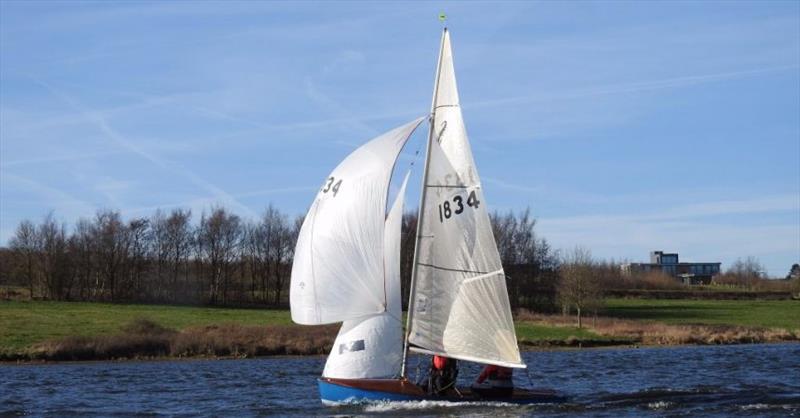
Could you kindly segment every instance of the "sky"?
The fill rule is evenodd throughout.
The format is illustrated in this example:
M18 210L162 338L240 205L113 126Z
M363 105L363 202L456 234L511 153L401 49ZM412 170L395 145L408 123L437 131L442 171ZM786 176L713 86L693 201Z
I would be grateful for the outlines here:
M292 216L304 214L322 181L344 157L365 141L429 112L442 25L436 17L444 11L451 34L463 113L489 208L500 212L529 210L537 218L536 233L557 248L587 247L598 258L646 262L650 250L678 251L682 261L723 262L723 270L739 257L756 256L771 277L786 276L792 263L800 262L800 1L620 2L209 2L40 2L0 1L0 245L6 245L21 219L39 220L49 212L68 225L101 209L119 209L125 218L151 215L156 209L189 208L195 217L219 204L246 218L257 218L270 203ZM424 146L424 128L413 136L399 162L396 174L413 168L407 199L413 207L419 199L420 163L414 152Z

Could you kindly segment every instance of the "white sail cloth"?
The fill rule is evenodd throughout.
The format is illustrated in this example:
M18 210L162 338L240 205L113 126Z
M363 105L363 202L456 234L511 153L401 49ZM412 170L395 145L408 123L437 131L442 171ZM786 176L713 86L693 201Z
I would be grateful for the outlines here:
M334 323L386 312L388 303L384 277L384 230L388 187L392 170L400 151L413 131L424 118L420 118L380 136L355 150L325 180L304 221L297 240L291 277L290 298L292 321L306 325Z
M401 369L403 340L400 271L400 252L401 226L405 191L408 178L407 174L385 222L384 251L387 308L385 312L363 318L348 320L344 322L338 334L323 371L323 376L333 378L391 378L399 375Z
M449 33L445 31L440 62L440 71L435 94L432 139L429 145L428 167L423 186L426 190L421 216L422 220L418 240L412 322L409 342L433 353L466 360L512 367L524 367L519 353L505 281L505 276L494 239L485 201L467 137L461 112L454 72Z

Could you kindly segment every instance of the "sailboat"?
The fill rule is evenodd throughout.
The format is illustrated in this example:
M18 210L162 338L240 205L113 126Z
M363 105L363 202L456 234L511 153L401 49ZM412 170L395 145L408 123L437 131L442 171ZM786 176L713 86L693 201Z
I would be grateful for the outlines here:
M431 394L408 378L409 351L513 368L524 368L517 343L503 269L493 235L486 204L462 117L454 71L449 30L443 29L430 114L396 128L364 144L343 160L323 182L299 232L291 276L290 301L293 322L305 325L343 323L318 382L321 399L326 404L387 400L501 401L515 403L560 402L565 398L551 390L515 389L511 396L487 399L467 388L458 388L443 396ZM387 213L389 187L399 154L413 132L427 118L429 123L409 299L408 323L404 332L401 302L400 269L400 230L408 173Z

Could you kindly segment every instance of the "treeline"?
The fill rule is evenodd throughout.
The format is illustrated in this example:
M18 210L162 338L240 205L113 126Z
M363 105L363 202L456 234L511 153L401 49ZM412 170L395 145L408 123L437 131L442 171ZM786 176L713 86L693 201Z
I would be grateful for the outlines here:
M26 289L27 297L34 299L255 306L288 307L288 290L295 243L303 218L292 218L270 205L261 217L255 220L242 218L223 207L215 207L196 220L189 210L156 211L152 216L123 220L120 211L101 210L92 218L78 220L73 227L58 221L52 213L37 224L26 219L19 224L7 248L0 248L0 285L11 285ZM558 258L545 239L537 237L534 231L535 221L527 210L521 213L492 214L491 218L500 253L509 278L509 289L513 306L551 312L556 309L556 289ZM404 303L407 307L417 214L406 213L402 221L401 270Z
M277 306L284 305L296 237L303 218L291 219L270 205L258 220L245 220L222 207L214 208L194 223L191 211L178 208L169 212L156 211L151 217L139 217L124 221L119 211L101 210L92 219L81 219L70 229L50 214L37 224L27 220L21 222L1 255L0 282L24 287L32 299L165 303L200 303L218 305L244 305L251 304Z
M561 253L558 262L556 288L556 300L564 314L575 313L577 320L577 325L581 328L583 317L588 313L596 320L598 313L602 311L605 299L612 296L678 299L687 298L716 299L784 299L800 294L800 274L792 276L794 270L800 272L800 266L792 266L790 273L785 280L770 280L764 274L765 269L755 257L749 257L735 261L728 270L713 277L710 285L697 286L687 285L680 280L660 271L641 272L630 274L622 274L619 264L593 258L589 249L579 246Z
M287 307L289 283L296 239L304 218L289 216L270 205L258 219L243 219L223 207L216 207L196 219L189 210L156 211L152 216L123 220L119 211L101 210L93 218L80 220L71 228L50 214L37 224L26 219L19 224L7 248L0 248L0 284L26 289L25 294L7 297L60 300ZM596 315L602 308L603 299L610 295L647 295L651 291L695 294L702 287L686 286L677 279L657 271L628 275L622 274L618 263L593 258L589 250L581 247L559 252L535 232L536 221L527 210L519 213L490 214L493 230L505 271L512 307L541 312L575 312L579 318L586 312ZM724 273L714 277L710 289L761 292L768 291L800 294L800 265L793 266L786 281L767 280L763 275L764 269L755 257L738 260ZM405 213L402 224L401 269L403 304L407 307L417 219L415 213Z

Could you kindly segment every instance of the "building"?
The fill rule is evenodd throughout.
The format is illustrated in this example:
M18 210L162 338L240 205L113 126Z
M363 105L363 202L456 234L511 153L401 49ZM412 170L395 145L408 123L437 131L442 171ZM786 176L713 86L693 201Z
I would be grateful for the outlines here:
M650 263L629 263L621 265L621 269L624 274L646 273L652 271L660 271L677 279L686 284L694 285L699 284L707 284L711 282L712 277L720 273L721 262L704 262L700 263L692 262L679 262L679 258L678 253L666 253L662 251L652 251L650 254Z

